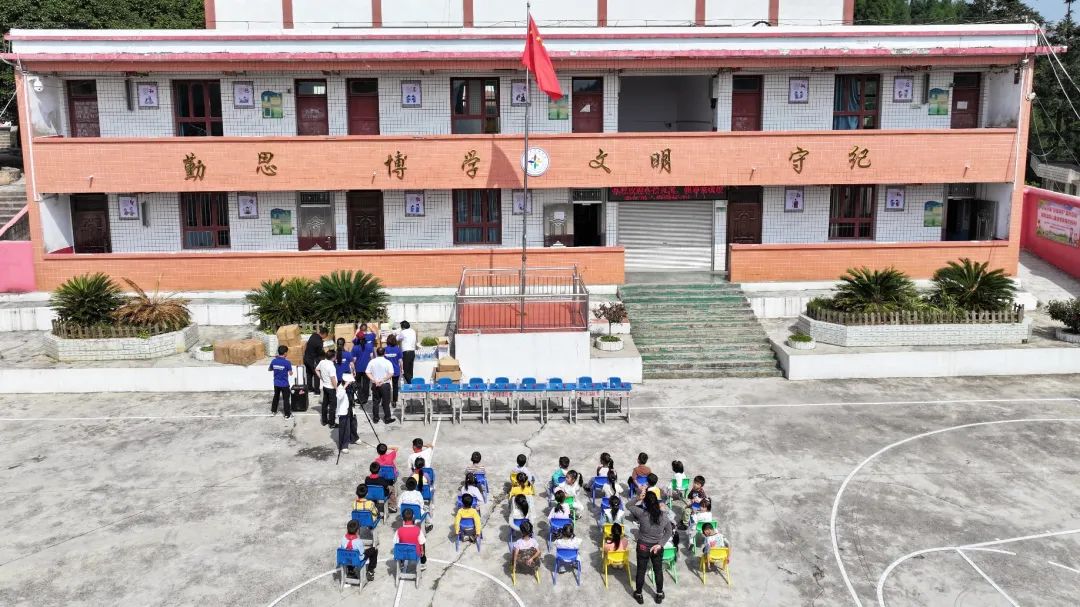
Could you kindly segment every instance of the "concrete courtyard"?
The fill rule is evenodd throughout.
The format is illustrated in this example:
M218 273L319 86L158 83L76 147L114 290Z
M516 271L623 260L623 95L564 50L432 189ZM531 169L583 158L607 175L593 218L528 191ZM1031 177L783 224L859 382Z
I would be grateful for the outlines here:
M578 525L584 564L581 588L565 573L553 588L548 555L541 583L522 575L514 588L508 574L505 477L517 453L526 453L537 476L550 474L559 455L568 455L574 468L591 477L601 451L610 451L624 480L638 451L649 452L652 466L666 484L672 459L685 461L688 474L704 474L720 527L733 545L733 587L713 573L704 586L686 549L679 551L678 584L666 579L667 604L795 606L799 605L932 606L1076 605L1080 594L1080 376L811 382L778 380L653 381L635 391L633 421L567 423L555 416L543 427L534 420L423 424L376 428L384 442L405 447L414 436L436 442L437 495L429 565L420 588L392 583L392 565L380 564L375 583L341 590L333 573L334 551L349 517L351 496L375 450L360 444L336 464L330 431L319 425L316 408L289 421L267 415L269 393L42 396L0 395L0 509L6 516L0 540L0 605L369 605L633 605L624 573L614 572L609 590L602 583L595 520L590 514ZM450 507L469 452L480 449L493 483L493 501L483 509L486 536L481 549L453 550ZM380 560L388 557L393 530L382 526ZM361 440L376 442L361 417Z

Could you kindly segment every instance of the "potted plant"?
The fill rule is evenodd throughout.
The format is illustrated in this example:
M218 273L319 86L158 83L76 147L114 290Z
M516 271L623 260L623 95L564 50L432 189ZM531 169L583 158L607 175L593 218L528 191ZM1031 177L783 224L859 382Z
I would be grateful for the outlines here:
M416 358L418 360L435 360L438 347L438 339L432 336L427 336L422 339L418 348Z
M813 337L800 331L797 331L790 335L787 340L787 345L798 350L810 350L816 348L816 343L813 338Z
M194 350L194 358L200 361L209 362L214 360L214 348L212 344L206 344L199 347Z
M595 346L602 351L619 351L624 348L624 344L621 338L612 334L611 324L624 322L627 317L627 312L625 306L621 303L617 302L603 303L593 312L594 316L599 319L602 318L608 322L608 334L598 337L595 341Z
M1059 300L1051 301L1046 308L1051 319L1064 323L1065 327L1056 329L1056 335L1057 339L1071 343L1080 343L1080 298L1074 298L1070 300Z

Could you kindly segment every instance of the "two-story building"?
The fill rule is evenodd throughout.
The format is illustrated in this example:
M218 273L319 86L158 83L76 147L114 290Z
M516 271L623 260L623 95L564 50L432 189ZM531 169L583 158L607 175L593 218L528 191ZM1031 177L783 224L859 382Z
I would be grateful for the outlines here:
M536 0L532 7L566 96L554 103L534 86L527 98L522 63L525 7L500 0L356 0L329 2L206 0L206 31L10 31L8 61L17 65L37 287L45 290L78 273L98 270L183 290L247 289L268 278L357 268L372 272L394 287L455 286L464 267L516 267L524 229L532 265L577 265L590 284L619 284L627 271L713 271L738 282L830 280L851 266L896 266L919 278L959 256L988 261L1012 274L1016 269L1033 58L1040 52L1034 25L854 27L851 0L672 0L666 1ZM529 201L522 193L525 113L529 112Z

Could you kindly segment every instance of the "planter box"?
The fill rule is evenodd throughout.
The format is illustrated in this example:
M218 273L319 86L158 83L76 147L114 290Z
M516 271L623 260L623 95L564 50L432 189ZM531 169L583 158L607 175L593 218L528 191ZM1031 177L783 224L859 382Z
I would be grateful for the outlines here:
M990 323L883 325L844 325L814 320L805 315L800 315L797 326L802 332L811 335L816 342L848 347L903 346L934 346L996 344L1015 344L1024 343L1030 338L1032 320L1028 317L1017 323Z
M252 333L252 339L260 339L263 343L265 348L265 352L271 355L271 356L276 355L279 342L276 333L266 333L256 328Z
M594 341L595 347L599 350L609 352L621 351L624 347L624 343L621 339L618 341L603 341L599 338Z
M201 345L192 350L193 356L196 360L207 362L212 362L214 359L214 350L205 351L201 350Z
M1080 344L1080 334L1072 333L1063 328L1057 328L1055 334L1057 339L1069 343L1075 343Z
M813 350L816 346L816 341L810 341L809 342L803 341L795 341L788 339L785 343L790 347L797 350Z
M198 326L193 324L184 329L147 338L77 339L67 339L58 337L50 333L45 336L45 350L47 355L62 362L117 360L136 360L158 358L186 352L198 341Z
M589 330L592 335L603 335L608 333L608 323L605 321L590 320L589 326ZM611 328L611 334L616 335L621 335L630 334L630 322L625 322L623 323L612 323Z

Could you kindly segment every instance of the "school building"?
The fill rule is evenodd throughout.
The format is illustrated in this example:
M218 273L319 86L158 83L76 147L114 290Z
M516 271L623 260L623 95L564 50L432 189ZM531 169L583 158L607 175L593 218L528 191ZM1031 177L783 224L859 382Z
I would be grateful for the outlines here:
M566 97L553 103L533 83L529 97L520 58L525 36L525 4L499 0L207 0L205 31L11 31L5 60L16 65L36 286L44 291L81 272L102 271L171 290L239 290L271 278L359 268L376 274L390 287L456 287L464 269L517 267L524 228L531 266L576 266L588 284L622 284L627 272L717 272L736 282L832 280L852 266L895 266L918 278L959 257L987 260L1013 274L1017 268L1033 59L1041 51L1034 25L851 27L854 0L535 0L532 8ZM530 172L528 201L522 192L524 164ZM530 133L527 155L523 139L527 111Z

